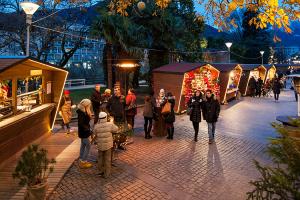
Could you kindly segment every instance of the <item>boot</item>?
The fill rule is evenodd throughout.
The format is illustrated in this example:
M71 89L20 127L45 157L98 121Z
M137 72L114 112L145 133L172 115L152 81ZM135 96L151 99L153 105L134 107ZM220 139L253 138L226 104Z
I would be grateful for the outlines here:
M195 132L195 136L194 141L197 142L198 140L198 132Z
M173 140L174 132L174 127L172 127L171 130L170 139Z
M148 129L147 134L149 139L151 139L153 137L149 134L151 134L152 126L152 125L148 127Z
M167 128L167 130L168 134L167 139L171 139L171 128Z
M144 125L145 139L148 139L148 134L147 127L148 126Z

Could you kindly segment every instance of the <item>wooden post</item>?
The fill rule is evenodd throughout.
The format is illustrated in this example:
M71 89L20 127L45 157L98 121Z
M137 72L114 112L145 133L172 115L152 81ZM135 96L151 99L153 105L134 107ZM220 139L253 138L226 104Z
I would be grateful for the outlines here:
M17 78L13 78L12 81L12 102L14 116L17 112Z

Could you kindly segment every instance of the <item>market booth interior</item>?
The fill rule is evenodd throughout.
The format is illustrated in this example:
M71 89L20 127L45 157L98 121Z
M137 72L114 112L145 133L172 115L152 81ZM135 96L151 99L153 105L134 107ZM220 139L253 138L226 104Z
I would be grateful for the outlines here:
M243 72L241 78L239 86L239 90L243 96L249 95L250 94L249 85L249 81L251 77L253 77L257 80L259 78L260 78L264 81L266 77L266 69L263 65L259 64L241 64L242 69L243 67Z
M239 85L241 77L243 71L241 65L232 63L224 63L226 64L220 63L214 63L210 65L212 65L220 71L219 81L220 87L220 102L224 104L228 101L233 99L237 96L239 88Z
M12 156L17 152L30 143L44 134L49 134L53 126L58 109L58 105L60 101L64 86L68 73L67 71L58 68L50 64L44 63L29 57L0 57L0 131L0 164Z
M209 64L203 63L170 63L172 64L165 65L157 69L153 70L153 86L156 96L161 88L168 92L172 92L176 99L174 109L176 113L180 113L186 110L186 107L189 100L194 94L196 90L200 90L204 93L207 89L211 89L219 99L220 91L219 80L219 76L220 72L216 68Z
M264 82L268 82L273 80L272 79L276 76L276 68L273 64L269 64L267 65L263 65L265 66L267 70L267 74Z

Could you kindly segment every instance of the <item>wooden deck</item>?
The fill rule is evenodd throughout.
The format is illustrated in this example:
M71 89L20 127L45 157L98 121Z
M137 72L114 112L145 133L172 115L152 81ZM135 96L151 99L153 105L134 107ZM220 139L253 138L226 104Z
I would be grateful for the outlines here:
M47 195L51 193L75 159L77 159L79 154L80 142L77 136L72 135L67 137L64 133L57 133L55 134L48 134L38 139L33 143L40 144L44 148L48 150L49 158L55 158L57 162L54 171L50 176L48 180L49 186L48 190ZM24 195L26 188L18 186L18 181L12 178L12 174L15 168L18 159L22 151L20 151L12 158L7 162L0 167L0 199L24 199Z

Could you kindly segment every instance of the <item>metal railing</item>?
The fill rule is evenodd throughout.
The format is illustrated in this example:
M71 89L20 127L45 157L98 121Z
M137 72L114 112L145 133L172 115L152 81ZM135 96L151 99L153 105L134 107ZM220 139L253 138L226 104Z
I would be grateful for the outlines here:
M71 87L75 85L77 86L80 85L86 85L86 79L68 79L67 81L66 79L65 87Z

